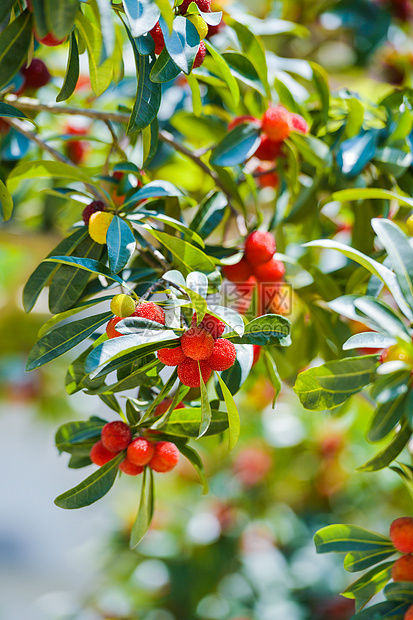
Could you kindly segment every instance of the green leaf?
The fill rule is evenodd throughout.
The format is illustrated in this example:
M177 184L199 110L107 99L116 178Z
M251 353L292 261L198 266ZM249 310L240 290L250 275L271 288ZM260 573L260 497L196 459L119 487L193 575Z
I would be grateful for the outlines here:
M50 31L55 35L57 39L62 39L67 36L72 29L75 17L80 7L79 0L59 0L57 3L56 0L44 0L44 6L46 21Z
M107 339L106 333L104 333L91 345L87 348L69 365L66 376L65 383L67 393L71 395L83 389L93 388L97 388L104 382L104 378L100 377L94 380L91 380L85 371L85 360L92 350Z
M104 265L98 261L93 259L73 257L71 256L52 256L45 259L43 262L60 263L65 265L74 266L89 272L104 276L121 284L125 288L131 290L121 278L112 272Z
M111 4L106 1L108 0L94 0L93 4L96 4L98 10L99 26L102 33L102 47L101 62L104 62L105 59L116 53L116 36L112 16L112 9Z
M151 235L155 237L161 244L165 248L170 251L174 258L174 262L183 274L186 275L193 271L200 271L205 273L209 273L215 271L215 266L212 260L200 249L181 239L159 231L150 230Z
M378 329L394 337L403 339L406 342L411 342L411 337L406 327L399 317L393 310L392 308L383 301L372 297L361 297L354 300L354 306L362 312L376 324Z
M113 485L117 474L119 465L125 457L125 453L121 452L107 463L101 467L85 480L75 487L58 496L55 500L55 504L60 507L66 509L76 509L90 505L105 495Z
M39 367L60 356L81 342L92 334L100 326L109 320L112 315L111 311L98 315L81 319L64 325L48 333L39 340L32 349L28 357L27 366L27 370L32 370Z
M372 348L374 349L387 348L398 342L395 338L375 332L363 332L351 336L343 345L343 350L349 350L359 348Z
M172 196L180 197L183 196L182 192L174 185L167 181L158 180L149 183L135 192L123 205L123 210L145 199L157 197Z
M280 315L274 314L267 314L252 320L245 327L244 335L241 337L231 333L224 336L235 344L281 345L289 337L290 331L290 323L288 319Z
M389 190L377 188L354 188L350 189L346 189L335 192L321 204L324 205L333 201L344 202L369 200L373 199L386 200L396 200L405 205L413 208L413 199L408 196L403 196L395 192Z
M214 192L211 196L207 196L201 203L190 225L190 228L204 239L206 239L219 225L223 220L228 202L226 196L220 192Z
M409 581L404 581L400 582L389 583L386 587L384 593L387 599L387 600L400 601L413 603L413 583Z
M2 0L1 4L0 5L0 23L4 21L9 15L14 3L15 3L15 0Z
M381 404L391 401L407 393L408 389L408 382L410 375L410 369L405 369L381 376L374 383L371 393L372 398L378 403Z
M222 391L227 409L228 416L229 432L229 452L233 449L237 443L240 435L240 420L238 411L233 397L230 391L218 373L216 373L220 387Z
M201 483L203 487L203 493L204 495L208 493L208 482L206 477L205 472L204 466L201 459L198 454L194 449L189 446L185 444L181 445L180 443L179 448L180 452L189 460L197 472L199 476Z
M223 167L230 167L244 162L255 152L259 145L260 141L260 127L254 123L242 123L230 131L224 138L211 152L210 164Z
M314 539L317 553L321 554L330 552L379 551L386 551L395 550L390 540L384 536L361 527L353 525L339 524L334 524L326 527L316 532Z
M159 19L160 11L156 3L151 0L139 0L139 3L134 0L123 0L123 4L128 21L129 26L132 37L135 38L139 37L145 34L155 26Z
M91 22L80 12L78 11L75 23L82 37L88 53L89 67L89 71L92 88L97 97L101 95L109 86L111 82L113 74L113 62L112 58L107 58L102 64L100 61L102 51L103 41L102 34L97 24Z
M205 384L203 380L199 362L198 362L198 367L200 379L200 385L201 407L201 423L199 428L199 432L197 438L203 437L207 431L209 427L211 422L212 414L211 407L209 402L207 390Z
M191 90L192 100L192 108L195 115L199 117L202 113L202 98L199 83L196 77L192 72L187 77L187 82Z
M5 87L14 76L23 64L27 56L32 36L32 16L27 9L22 13L1 32L0 39L0 89Z
M97 441L100 437L102 429L106 421L99 418L91 418L90 420L65 423L56 431L55 442L57 449L61 452L71 452L80 444L93 440Z
M394 548L393 549L383 550L357 551L351 552L346 555L344 561L344 568L349 572L356 572L361 571L381 562L397 552Z
M228 65L222 57L218 50L209 42L206 40L204 41L207 51L211 54L212 58L211 60L210 58L211 66L226 83L229 89L233 102L234 107L239 106L240 96L240 91L237 82Z
M111 301L114 296L110 295L89 300L81 303L76 307L70 309L61 313L57 314L52 317L45 323L42 326L39 330L38 335L40 337L50 331L59 323L67 319L76 314L94 306L100 303Z
M372 442L382 441L394 428L399 422L403 414L405 407L405 394L400 397L377 406L374 417L367 435L367 439ZM406 393L407 391L407 384L406 386Z
M18 165L13 169L8 178L8 183L13 188L17 187L18 183L22 180L27 179L56 178L67 179L73 181L78 181L84 183L94 183L79 167L55 161L40 160L42 161L32 161L23 163Z
M355 599L357 603L356 610L360 610L370 599L384 587L391 577L391 569L393 562L378 565L358 580L349 586L342 594L348 598Z
M19 118L26 119L28 118L25 113L22 112L13 106L4 102L0 102L0 117L4 117Z
M270 98L270 88L268 82L268 71L265 53L265 49L260 39L256 37L248 27L234 19L226 17L226 21L235 31L242 46L244 52L253 65L265 90L266 95Z
M406 603L390 601L386 601L369 607L360 612L355 614L350 620L403 620L404 614L410 604Z
M65 101L72 95L75 90L79 76L79 52L75 32L72 32L70 36L70 41L69 54L64 81L60 91L56 98L57 102Z
M273 401L273 407L282 387L282 383L274 360L268 350L263 350L264 358L264 362L267 372L267 376L270 381L275 393Z
M295 145L305 161L318 168L331 166L332 156L328 145L313 136L300 134L293 132L289 138Z
M343 359L326 363L320 366L311 368L299 374L293 389L299 398L301 403L306 409L317 410L333 409L344 402L374 380L377 363L377 358L373 356L364 356Z
M227 51L222 52L222 56L229 66L234 77L247 86L255 90L265 98L266 92L260 80L259 75L254 65L246 55L235 51Z
M185 437L198 437L202 418L202 408L181 408L179 409L174 409L170 415L166 423L162 427L162 432L173 435ZM208 427L203 436L209 436L222 433L228 428L228 414L224 412L213 410L211 419Z
M173 20L172 31L170 32L168 25L163 17L160 17L159 22L164 38L166 48L170 56L176 65L186 74L190 73L197 53L200 41L198 32L192 22L182 16L179 15Z
M13 199L6 186L0 178L0 206L1 216L4 221L10 219L12 213L13 207Z
M113 273L117 273L123 269L133 255L136 245L135 237L130 227L123 219L116 215L115 215L108 229L106 241L108 250L109 262L110 269Z
M176 219L165 214L147 210L139 209L139 211L128 216L128 221L146 221L149 219L153 219L182 232L187 239L194 241L204 249L204 243L202 238L198 234Z
M174 79L181 73L181 69L176 65L170 56L166 48L164 48L153 65L150 74L150 80L154 83L164 83L170 81Z
M146 533L149 527L152 518L154 497L153 488L154 484L153 477L153 472L149 467L145 467L143 474L139 507L137 515L131 531L130 544L129 542L130 549L135 549ZM147 479L149 479L149 483L147 485Z
M394 438L391 443L382 450L372 459L363 465L357 468L357 471L369 472L378 470L388 466L401 452L411 438L411 431L407 421L404 421L399 431Z
M330 107L330 93L328 83L328 75L324 68L314 62L310 62L311 67L313 72L313 80L318 93L320 98L321 106L321 110L322 126L326 125L328 120L328 115Z

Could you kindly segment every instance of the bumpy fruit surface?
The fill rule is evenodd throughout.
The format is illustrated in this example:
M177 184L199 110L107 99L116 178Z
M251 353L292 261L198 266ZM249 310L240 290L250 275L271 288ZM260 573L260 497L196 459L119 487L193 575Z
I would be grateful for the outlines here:
M235 117L228 125L228 131L230 131L241 124L255 122L255 123L259 123L258 119L250 115L243 115L241 116Z
M108 212L102 211L97 211L90 216L89 223L89 234L92 239L97 243L101 244L105 244L106 240L107 232L112 221L114 216L113 214Z
M108 450L104 446L101 440L100 440L94 444L90 452L90 458L95 465L101 466L105 464L115 457L114 453Z
M205 38L207 36L208 32L208 26L202 17L199 15L191 14L193 15L189 15L187 19L192 22L196 29L198 33L201 40Z
M21 68L21 73L24 78L24 89L29 88L37 89L48 84L51 78L50 74L45 63L40 59L34 58L29 66Z
M226 370L231 367L235 363L236 357L236 350L234 344L226 339L219 338L215 342L212 354L207 361L208 365L215 371L222 371Z
M162 31L158 21L158 23L150 30L150 33L154 41L155 45L155 54L158 55L161 53L165 46L165 43Z
M270 107L265 113L262 119L262 130L271 140L280 142L286 139L289 135L292 128L291 117L290 113L286 109L281 106L274 107Z
M155 448L155 452L148 465L156 472L165 473L170 471L178 464L179 458L179 451L175 444L165 441L156 443Z
M211 354L214 347L214 340L210 333L203 329L198 327L191 327L181 336L181 344L182 350L185 356L190 358L193 360L203 360L208 358Z
M127 424L121 421L114 421L106 424L102 427L101 439L105 448L110 451L116 453L126 449L132 440L131 430Z
M97 201L92 201L90 204L86 206L82 213L82 218L85 224L88 226L91 215L99 211L104 211L106 207L104 203L102 201L96 200Z
M110 307L111 312L118 317L124 318L132 315L135 310L135 303L130 295L123 294L119 294L114 296L111 302Z
M106 332L109 339L111 339L117 337L123 336L123 334L115 329L116 324L121 320L122 320L122 317L114 317L107 323L106 328Z
M195 69L199 67L203 64L206 54L206 47L204 41L201 41L193 64L193 68Z
M247 281L250 276L252 275L252 271L251 267L245 258L242 258L239 262L233 265L226 265L222 267L222 272L229 281L234 282L241 283Z
M131 462L127 457L119 466L119 470L128 475L134 476L138 475L143 472L143 466L136 465Z
M413 605L411 605L406 612L403 620L413 620Z
M301 115L297 114L291 114L290 117L291 119L292 129L302 134L306 134L309 133L309 126L307 122Z
M165 314L163 309L156 304L152 302L145 302L137 306L132 316L143 318L165 325Z
M38 42L44 45L48 46L52 46L52 47L60 45L66 40L66 36L62 39L57 39L54 34L50 32L42 38L35 32L35 37Z
M273 258L271 260L265 263L258 265L254 268L254 274L258 281L271 283L278 282L282 280L285 274L285 268L284 263Z
M136 465L143 466L149 463L153 456L155 451L154 444L148 441L147 439L141 437L133 440L129 445L127 449L127 457L130 462Z
M393 521L390 526L389 536L393 544L399 552L407 554L413 553L413 518L409 517L402 517Z
M205 13L207 12L211 12L211 0L187 0L183 0L182 4L178 7L179 13L182 15L186 14L189 7L192 1L194 1L200 11Z
M396 561L392 567L391 574L393 581L413 581L413 555L405 555L396 560Z
M212 315L207 313L199 324L198 327L205 330L210 333L213 338L216 339L222 335L225 330L225 323L218 318ZM192 322L192 326L196 326L196 315L194 315Z
M282 148L283 142L273 141L267 135L262 135L260 144L253 155L262 161L273 161L282 155Z
M183 352L181 346L173 349L161 349L157 351L157 356L160 362L167 366L177 366L185 360L185 356Z
M194 388L200 387L200 375L197 361L189 358L178 366L178 377L183 385ZM208 364L204 360L199 362L202 378L205 384L211 376L212 370Z
M276 245L274 237L270 232L260 231L255 231L247 237L245 245L245 257L249 264L254 267L263 263L270 261L274 254L276 249Z
M158 405L157 406L154 411L154 416L158 416L164 414L169 408L172 403L172 399L167 398L169 399L165 399ZM181 402L175 406L175 409L185 408L185 405Z

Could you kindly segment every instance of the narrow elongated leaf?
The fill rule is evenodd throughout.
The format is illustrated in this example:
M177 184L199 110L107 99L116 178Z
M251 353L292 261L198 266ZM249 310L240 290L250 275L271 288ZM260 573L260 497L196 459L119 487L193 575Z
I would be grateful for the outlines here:
M405 406L405 395L403 394L402 396L384 403L377 406L374 417L367 435L368 440L372 442L376 442L385 438L399 422L404 412ZM405 390L407 393L407 384Z
M362 611L354 615L350 620L402 620L406 611L410 605L410 603L406 603L393 601L387 601L370 606Z
M20 68L27 56L32 34L32 15L26 9L0 33L0 88L6 86Z
M66 423L59 427L56 433L55 440L56 447L60 452L65 451L72 451L80 444L91 440L100 438L101 431L106 421L95 417L87 421L79 421Z
M343 344L343 350L348 350L358 348L372 348L374 349L387 348L398 342L395 338L375 332L362 332L364 333L359 333L352 336Z
M79 0L67 0L56 2L56 0L44 0L44 7L46 22L51 32L55 35L57 39L62 39L67 36L73 27L74 19L79 9Z
M190 225L191 229L205 239L212 233L223 220L228 201L224 194L220 192L216 192L204 200L199 206L199 208Z
M354 306L359 310L368 316L371 320L375 322L378 328L392 336L400 338L410 343L411 341L411 337L405 325L393 310L391 307L381 300L378 300L372 297L361 297L354 300Z
M73 93L76 87L79 76L79 52L75 32L72 32L70 36L70 43L68 61L64 81L61 90L55 100L58 102L67 100Z
M206 434L209 428L211 421L212 416L212 412L208 397L207 389L203 380L199 362L198 363L198 367L200 379L201 410L201 421L197 438L199 438Z
M349 572L356 572L361 571L381 562L397 552L394 548L385 550L378 549L367 551L354 551L347 554L344 560L344 568Z
M375 199L382 200L396 200L405 205L413 208L413 199L408 196L404 196L395 192L389 190L378 188L359 188L353 189L346 189L335 192L327 199L322 204L333 201L343 202L354 201L359 201Z
M83 311L100 303L106 302L111 300L114 296L104 296L80 303L77 307L68 310L58 314L52 317L39 329L38 336L40 337L50 331L59 323L69 318L75 314L79 313Z
M60 356L81 342L93 333L99 326L108 321L112 315L111 311L94 316L85 318L62 326L43 336L35 345L32 349L28 357L27 366L27 370L32 370L39 367Z
M245 327L244 335L240 337L239 335L228 334L224 336L236 344L282 345L290 335L290 323L288 319L280 315L272 314L268 314L252 320Z
M321 554L331 552L376 551L386 551L395 550L390 540L386 537L358 526L342 524L334 524L321 529L315 534L314 539L317 553Z
M102 34L97 24L91 22L79 11L76 17L75 22L78 29L81 34L88 53L90 78L93 91L98 96L102 94L109 86L111 82L113 74L113 57L109 57L102 63L100 62L102 53L102 49L103 43Z
M134 235L129 225L121 218L115 215L108 229L106 241L108 249L109 262L110 268L113 273L117 273L123 269L132 256L136 247L136 243Z
M167 434L185 437L198 437L202 416L202 412L201 408L182 408L173 410L167 421L162 427L162 431ZM202 436L208 436L218 434L224 432L228 427L228 414L224 412L213 410L211 420L208 428Z
M52 256L45 259L43 262L57 263L61 263L65 265L74 266L89 272L104 276L117 282L129 290L131 290L120 277L113 273L104 265L98 261L93 259L73 257L69 256Z
M216 373L217 378L224 397L228 415L229 433L229 452L233 449L237 443L240 435L240 420L238 410L233 397L230 391L218 373Z
M389 583L386 587L384 593L388 600L408 602L413 603L413 583L409 581L404 581L400 582Z
M2 2L0 6L0 23L4 21L9 14L15 1L16 0L2 0Z
M205 472L204 466L201 459L198 454L194 449L184 443L183 445L179 445L179 449L182 454L189 460L197 472L199 476L201 483L203 487L203 493L204 495L208 493L208 482L206 477Z
M212 260L200 249L183 240L160 231L151 230L150 233L174 256L174 261L184 275L188 275L191 271L200 271L205 273L209 273L215 271L215 266Z
M119 465L125 457L125 453L122 452L114 456L114 458L101 467L85 480L75 487L58 496L55 500L55 504L60 507L66 509L76 509L90 505L105 495L113 485L117 474Z
M159 22L165 42L165 46L170 56L176 65L187 75L191 72L194 60L197 53L200 41L198 32L192 22L182 16L178 15L173 21L172 33L168 25L163 17L159 18Z
M218 50L206 40L204 42L207 50L211 54L213 63L211 63L213 68L226 83L230 91L233 101L234 108L238 106L240 99L240 91L237 82L228 65L222 57Z
M255 151L258 147L260 142L260 127L253 123L242 123L231 130L217 146L212 150L210 160L211 164L223 167L230 167L245 162Z
M305 161L318 168L331 165L332 156L329 148L327 144L311 135L305 135L293 132L290 137L290 138L295 145Z
M371 393L372 397L377 403L382 404L397 399L408 391L408 382L410 375L410 369L399 370L393 373L382 376L377 379L374 384Z
M0 206L1 216L4 221L8 220L11 216L13 208L13 201L12 197L5 184L0 180Z
M170 56L166 48L166 46L162 51L153 65L150 74L150 78L152 82L157 83L163 83L168 82L174 79L181 73L181 69L177 66Z
M24 113L13 106L9 104L4 102L0 102L0 117L4 117L17 118L27 119L28 118L25 113Z
M138 220L146 221L150 219L153 219L182 232L187 239L194 241L203 248L204 244L203 240L198 234L176 219L162 213L140 210L138 212L133 214L127 218L131 221L140 221Z
M85 174L80 168L60 162L54 161L40 160L42 161L32 161L23 163L18 165L13 169L8 178L8 184L14 189L22 179L56 178L67 179L73 181L78 181L84 183L94 183L92 179Z
M250 371L253 363L253 351L251 345L245 345L235 344L236 352L236 359L234 364L228 369L222 372L220 376L225 383L232 395L236 394L240 389L248 377ZM222 401L223 395L218 384L216 387L218 396Z
M264 361L267 372L267 375L275 392L273 402L273 407L282 387L282 383L274 360L268 350L264 350Z
M173 184L167 181L158 180L160 181L154 181L147 184L143 187L139 189L124 203L123 208L125 209L136 204L138 202L148 198L168 196L174 196L179 197L183 195L181 191Z
M253 65L256 71L268 97L270 97L270 90L268 82L268 71L264 47L260 39L256 37L250 29L235 19L226 18L227 23L235 30L244 52Z
M160 11L156 3L151 0L123 0L125 11L127 17L131 35L135 38L145 34L155 26L160 16Z
M355 599L357 603L356 610L360 610L370 599L384 587L391 577L391 569L393 561L377 566L364 575L358 580L349 586L342 594L348 598Z
M386 467L399 455L410 439L411 435L411 431L407 421L404 421L399 431L394 438L391 443L382 450L373 458L363 465L357 468L358 471L363 471L367 472L376 471L385 467Z
M374 157L380 133L378 129L372 129L367 131L362 130L359 135L342 142L336 156L337 163L340 168L343 175L347 177L354 177L361 173L366 164Z
M131 531L130 544L130 549L135 549L146 533L149 527L151 521L153 509L153 483L154 485L152 469L145 467L143 474L139 507L137 515Z
M108 0L95 0L99 13L99 24L102 34L102 49L101 62L104 62L105 59L111 56L114 52L116 39L112 16L111 4L106 1Z

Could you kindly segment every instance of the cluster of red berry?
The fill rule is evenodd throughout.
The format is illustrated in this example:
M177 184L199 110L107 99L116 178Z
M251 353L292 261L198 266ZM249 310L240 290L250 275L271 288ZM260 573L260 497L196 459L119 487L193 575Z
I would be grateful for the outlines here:
M225 277L236 285L238 291L242 297L238 301L237 308L240 313L246 312L250 304L254 289L258 286L259 315L263 314L266 308L280 313L282 309L278 307L274 295L276 287L271 287L272 284L277 286L284 281L285 269L283 262L275 259L276 244L274 236L270 232L260 231L255 231L248 236L245 242L243 258L237 263L233 265L226 265L221 269Z
M145 466L147 465L156 472L165 473L171 471L177 464L179 460L179 452L175 444L167 441L162 441L154 443L143 437L132 438L132 433L129 426L121 421L113 421L103 426L100 440L94 444L90 452L90 459L96 465L101 466L107 463L119 453L126 450L126 458L119 464L119 469L126 474L134 476L142 473Z
M278 175L271 168L275 160L283 155L283 145L285 140L293 130L304 135L309 132L309 127L306 121L301 115L291 113L282 106L276 106L268 108L261 120L249 115L237 117L228 125L228 129L230 130L241 124L248 122L254 122L260 125L262 131L260 143L253 156L265 163L255 169L258 182L261 187L276 187L278 184Z
M229 369L236 361L236 349L232 342L220 336L224 333L225 325L221 320L207 313L197 327L196 322L196 314L194 314L191 327L180 337L180 346L172 349L162 349L157 352L158 359L166 366L178 366L178 376L182 384L192 388L200 387L200 373L205 384L210 378L212 371L223 371Z

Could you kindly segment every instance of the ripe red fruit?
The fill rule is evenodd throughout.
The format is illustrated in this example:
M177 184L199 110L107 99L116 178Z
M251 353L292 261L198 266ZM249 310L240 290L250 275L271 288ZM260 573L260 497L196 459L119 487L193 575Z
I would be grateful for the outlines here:
M259 345L253 345L253 361L252 366L254 366L258 361L260 357L261 353L261 346Z
M92 214L98 211L104 211L106 210L106 206L103 202L99 200L95 200L90 203L90 204L86 206L82 213L82 218L85 224L86 225L90 224L89 223L90 218Z
M225 330L225 323L216 317L212 315L207 313L199 324L197 328L203 329L210 333L213 338L216 339L222 335ZM192 320L192 326L196 326L196 313Z
M413 553L413 518L409 517L402 517L395 520L391 523L389 535L392 542L398 551L405 554Z
M161 349L157 351L157 356L160 362L167 366L176 366L181 363L185 360L185 356L183 352L181 346L173 349Z
M247 237L245 245L245 257L249 264L254 267L263 263L269 262L276 250L276 245L274 236L270 232L260 231L255 231Z
M262 161L272 161L282 155L282 148L283 142L271 140L268 136L262 134L260 144L253 155Z
M127 457L121 464L120 462L119 469L124 473L133 476L135 476L143 472L143 466L136 465L131 462Z
M261 264L254 267L254 274L259 282L266 282L270 283L274 282L278 282L282 280L285 274L285 268L284 264L280 261L273 258L269 261Z
M193 69L195 69L199 67L203 64L206 54L206 47L204 41L201 41L193 64Z
M127 457L130 462L136 465L143 466L149 463L153 456L155 451L154 444L148 441L147 439L141 437L133 440L129 445L127 449Z
M179 450L172 442L162 441L155 444L155 452L148 465L156 472L165 473L171 471L177 464L179 460Z
M73 163L78 164L82 163L88 151L88 146L86 142L81 140L68 140L66 143L65 148L67 156ZM86 135L88 132L88 128L82 127L77 127L70 125L68 125L65 130L67 134L72 135Z
M161 53L165 46L165 43L162 31L158 21L158 23L149 31L154 41L155 45L155 54L158 55Z
M183 0L182 4L178 7L179 13L182 15L186 14L187 11L192 1L194 1L197 6L201 12L211 12L211 0Z
M413 581L413 555L405 555L396 560L396 561L392 567L391 572L391 576L394 581Z
M226 25L223 19L222 18L218 25L208 25L208 33L206 37L208 40L222 30Z
M94 444L90 452L90 458L95 465L101 466L105 464L115 457L114 453L105 448L102 441L100 440Z
M163 309L156 304L152 302L145 302L138 305L135 311L132 316L143 318L165 325L165 314Z
M301 115L297 114L291 114L290 116L292 127L292 129L300 133L305 134L309 133L309 126L307 122Z
M198 327L191 327L181 336L181 344L182 350L185 356L190 358L193 360L203 360L207 358L211 355L214 345L214 340L210 333L203 329Z
M241 124L253 122L258 123L258 119L250 115L243 115L241 116L235 117L228 125L228 131L230 131L236 127Z
M50 74L45 63L40 59L34 58L29 66L21 68L21 73L24 78L24 82L23 91L27 88L39 88L48 84L51 78Z
M404 620L413 620L413 605L411 605L406 612L404 616Z
M256 178L259 186L263 188L268 187L276 188L279 183L279 178L277 174L273 171L267 171L264 167L260 166L256 169L256 173L260 173Z
M212 354L207 360L207 364L215 371L223 371L231 367L235 363L236 357L236 350L234 344L227 339L219 338L215 342Z
M154 416L158 416L161 415L166 412L169 408L172 402L172 399L167 398L169 399L165 399L158 405L157 406L154 411ZM185 405L181 402L175 406L175 409L185 408Z
M106 326L106 332L109 339L117 337L124 335L115 329L115 327L118 322L122 320L122 317L118 317L116 316L109 320L109 321Z
M286 109L281 106L269 107L263 116L261 125L263 131L271 140L280 142L286 139L289 135L292 128L291 117L290 113Z
M126 449L132 440L132 434L128 425L121 421L115 421L105 424L103 428L102 427L101 438L102 442L105 448L110 451L116 453Z
M242 258L239 262L233 265L224 265L222 268L222 272L225 277L230 281L239 283L247 281L252 274L252 270L246 259Z
M57 39L53 33L49 32L48 34L41 38L35 30L34 35L37 41L42 44L48 46L52 46L52 47L60 45L66 40L66 37L65 37L61 39Z
M200 387L200 378L198 366L198 362L189 358L178 366L178 376L183 385L194 388ZM211 376L212 370L206 361L200 361L199 363L203 381L206 383Z

